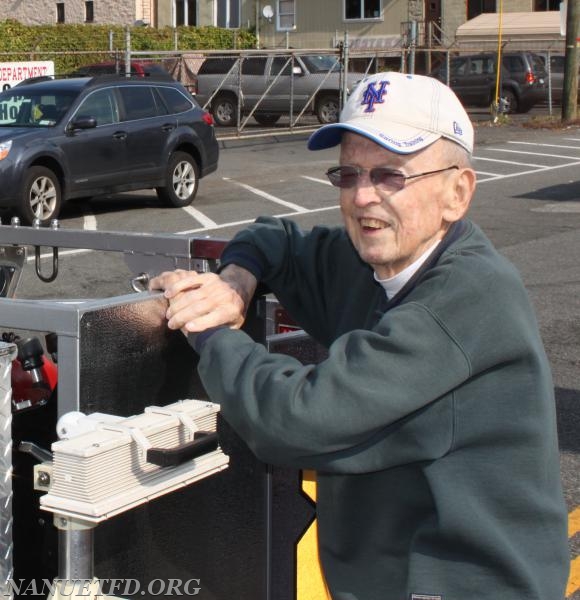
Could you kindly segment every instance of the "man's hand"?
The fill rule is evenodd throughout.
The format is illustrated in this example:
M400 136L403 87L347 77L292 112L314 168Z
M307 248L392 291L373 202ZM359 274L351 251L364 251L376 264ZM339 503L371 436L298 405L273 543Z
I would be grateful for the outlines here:
M152 279L149 285L150 290L164 290L164 295L169 301L170 305L166 314L170 329L180 329L186 334L192 332L200 332L212 327L227 325L235 329L240 328L244 322L247 309L257 286L257 281L251 273L240 267L229 265L218 275L211 273L197 273L192 271L178 270L171 272L165 272Z

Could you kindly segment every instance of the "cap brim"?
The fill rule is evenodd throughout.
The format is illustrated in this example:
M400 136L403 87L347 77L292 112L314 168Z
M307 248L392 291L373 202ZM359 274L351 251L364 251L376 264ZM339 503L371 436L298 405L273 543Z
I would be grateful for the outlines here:
M310 136L307 146L309 150L318 150L330 148L340 144L344 131L350 131L361 135L371 140L393 152L401 154L408 154L416 152L425 148L441 138L441 134L419 129L398 123L393 123L382 132L368 127L366 123L362 125L352 123L335 123L326 125L317 130Z

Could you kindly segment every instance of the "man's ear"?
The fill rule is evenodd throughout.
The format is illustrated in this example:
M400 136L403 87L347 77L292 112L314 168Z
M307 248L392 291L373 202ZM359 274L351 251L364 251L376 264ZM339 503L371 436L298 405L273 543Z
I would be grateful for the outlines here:
M467 212L476 187L476 174L474 170L470 168L460 168L457 172L452 175L453 179L453 187L449 194L443 213L444 220L450 223L457 221L464 217Z

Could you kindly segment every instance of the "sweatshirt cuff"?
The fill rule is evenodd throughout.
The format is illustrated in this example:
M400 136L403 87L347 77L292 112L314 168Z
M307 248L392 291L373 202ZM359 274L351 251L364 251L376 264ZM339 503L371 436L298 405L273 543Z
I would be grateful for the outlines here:
M219 331L224 329L228 329L228 327L224 325L208 329L198 333L188 333L187 340L189 344L198 354L202 351L205 344L213 335Z
M234 264L247 270L256 278L258 282L262 280L266 267L262 255L257 250L256 252L248 251L248 248L243 250L235 249L230 250L226 249L220 258L220 263L219 272L221 271L230 264Z

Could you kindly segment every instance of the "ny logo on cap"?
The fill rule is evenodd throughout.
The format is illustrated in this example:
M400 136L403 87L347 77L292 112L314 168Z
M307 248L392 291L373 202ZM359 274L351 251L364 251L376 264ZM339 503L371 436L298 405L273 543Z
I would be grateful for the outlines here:
M378 88L375 87L375 82L369 83L363 95L363 99L360 105L367 106L364 112L369 113L375 111L374 105L377 103L383 103L384 101L383 97L387 91L386 87L391 82L387 81L381 81Z

